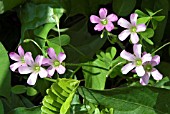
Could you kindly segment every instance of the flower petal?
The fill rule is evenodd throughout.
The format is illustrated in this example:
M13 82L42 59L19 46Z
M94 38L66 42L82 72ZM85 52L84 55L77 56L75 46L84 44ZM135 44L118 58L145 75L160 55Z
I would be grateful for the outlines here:
M153 63L152 66L155 66L159 64L160 62L160 56L156 55L154 56L153 56L151 61L154 61L154 65Z
M20 45L18 48L18 52L20 56L24 56L24 51L22 47Z
M99 17L95 15L91 15L90 18L91 23L100 23L100 18Z
M55 69L54 67L50 66L47 70L48 73L48 77L50 77L54 75Z
M145 72L145 71L142 65L140 66L136 66L135 70L138 76L144 76Z
M120 53L120 55L121 57L129 61L134 61L135 60L135 56L132 54L124 50Z
M148 53L148 54L143 55L142 58L142 63L149 61L151 61L152 57L152 55Z
M111 14L107 16L107 20L110 21L114 22L118 20L118 18L115 14Z
M163 75L156 69L154 67L151 73L154 79L157 80L161 80L163 77Z
M107 13L107 9L105 8L101 8L99 11L100 18L102 19L106 18Z
M40 67L39 75L42 79L43 78L47 77L48 73L47 72L44 68Z
M134 13L130 15L130 20L132 25L135 26L136 26L138 14Z
M131 33L131 34L130 38L133 44L134 44L138 43L139 39L138 35L136 34L138 33Z
M57 57L57 59L61 64L62 62L62 61L66 59L66 55L67 54L60 52Z
M40 67L42 63L42 62L44 58L44 57L40 55L37 55L36 59L35 57L35 63L37 63Z
M20 57L17 53L13 52L10 52L9 55L10 58L15 61L20 61Z
M59 74L64 74L66 70L67 69L63 66L61 65L56 68L56 69Z
M118 25L119 25L124 28L130 28L131 26L131 25L126 19L122 18L121 17L118 21Z
M28 74L32 72L33 71L31 67L26 66L22 66L18 68L19 73L22 74Z
M150 75L148 73L144 73L146 74L140 78L140 81L141 85L147 85L149 81Z
M97 24L94 28L94 30L99 31L103 30L104 29L104 25L103 25L99 23L100 24Z
M26 63L30 66L32 66L34 62L34 60L33 60L31 52L27 52L24 56L24 59Z
M42 63L43 66L48 66L53 64L52 60L48 58L43 58Z
M38 75L38 73L34 72L29 76L28 80L27 78L27 83L30 85L35 85Z
M136 32L142 32L146 30L146 25L144 24L140 24L136 26L138 27L137 28Z
M127 64L126 65L122 67L121 72L122 70L122 74L126 74L130 71L136 66L131 63L129 63Z
M52 48L48 48L47 52L50 58L53 59L57 59L57 57L54 49Z
M133 46L133 51L134 53L137 58L141 58L141 53L142 45L141 44L137 44Z
M10 65L10 68L13 72L23 64L21 62L17 62L15 63Z
M108 22L107 26L106 24L105 26L106 30L110 32L110 31L114 29L114 26L112 22Z
M125 30L121 32L118 36L119 40L123 41L130 35L130 31L129 30Z

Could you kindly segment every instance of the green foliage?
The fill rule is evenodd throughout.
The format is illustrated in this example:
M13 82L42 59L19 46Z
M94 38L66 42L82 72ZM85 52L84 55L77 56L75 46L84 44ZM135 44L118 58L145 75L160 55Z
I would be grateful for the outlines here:
M35 107L29 108L21 107L17 108L7 114L32 114L30 113L35 114L40 114L41 113L41 109L40 106Z
M64 34L59 37L55 37L48 40L51 42L57 44L61 46L64 46L69 44L70 42L70 37L68 35Z
M37 90L32 87L27 87L26 95L27 94L29 96L35 96L37 94Z
M4 114L4 109L1 99L0 100L0 114Z
M12 86L11 91L15 94L20 94L25 93L27 89L26 86L22 85L17 85L13 87Z
M148 38L150 38L154 36L154 30L150 28L147 28L146 31L139 33L142 38L148 43L151 45L155 44Z
M11 73L9 69L9 63L10 65L8 55L6 50L0 41L0 71L1 69L0 78L0 96L2 96L8 98L9 98L10 93L9 89L10 91L11 85Z
M84 87L79 87L78 90L82 97L92 103L103 106L107 108L113 108L114 110L114 114L125 114L123 113L129 114L133 114L131 113L138 114L161 114L170 113L170 110L167 108L170 106L170 102L169 97L170 91L166 89L162 89L153 87L149 87L145 86L146 87L142 87L138 86L140 87L130 87L116 88L108 90L102 90L104 91L98 90L88 89Z
M42 108L41 106L42 114L67 114L69 111L71 103L72 100L78 86L80 82L77 80L72 79L68 79L62 78L63 79L58 78L56 82L52 84L50 89L47 89L47 94L44 98L42 102L43 104Z
M116 12L117 15L122 16L126 16L130 14L135 7L136 4L136 0L114 0L112 4L113 11Z

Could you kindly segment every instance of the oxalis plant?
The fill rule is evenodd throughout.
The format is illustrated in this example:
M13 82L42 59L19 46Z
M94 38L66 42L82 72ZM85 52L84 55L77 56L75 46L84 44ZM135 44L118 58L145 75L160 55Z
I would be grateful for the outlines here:
M92 114L170 114L170 72L170 61L169 18L169 0L88 0L26 0L1 0L0 3L0 84L0 114Z

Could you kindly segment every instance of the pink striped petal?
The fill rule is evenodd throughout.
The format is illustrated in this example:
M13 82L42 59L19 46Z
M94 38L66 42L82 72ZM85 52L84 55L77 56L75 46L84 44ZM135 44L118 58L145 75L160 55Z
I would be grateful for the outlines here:
M99 10L99 14L101 19L105 19L107 14L107 9L106 8L102 8Z
M118 19L118 18L115 14L111 14L107 16L107 20L113 22L117 21Z
M17 62L15 63L10 65L10 68L13 72L23 64L21 62Z
M50 58L53 59L57 59L57 57L54 49L52 48L48 48L47 52Z
M56 68L56 69L59 75L60 74L64 74L66 70L67 69L63 66L61 65Z
M39 75L42 79L43 78L47 77L48 73L47 72L44 68L40 67Z
M138 14L134 13L130 15L130 20L132 25L135 26L136 26Z
M54 67L50 66L47 70L48 73L48 77L50 77L54 75L55 69Z
M144 63L148 61L150 62L152 58L152 55L148 53L148 54L143 55L142 58L142 63Z
M135 67L135 65L131 63L130 63L126 64L126 65L122 67L121 72L122 70L122 74L126 74L130 71Z
M35 57L35 63L37 63L40 67L43 61L44 57L40 55L37 55L36 59Z
M137 44L133 46L133 51L134 53L137 58L141 58L141 53L142 45L141 44Z
M106 24L105 26L106 30L110 32L110 31L114 29L114 26L112 22L108 22L107 26Z
M121 32L118 36L119 40L123 41L130 35L130 31L129 30L125 30Z
M104 26L103 25L99 23L100 24L97 24L94 28L94 30L98 31L102 31L104 28Z
M22 74L28 74L34 71L33 70L31 67L26 66L22 66L18 68L19 73Z
M163 75L156 69L154 67L151 73L154 79L157 80L161 80L163 77Z
M30 85L35 85L38 75L38 73L34 72L29 76L28 80L27 78L27 83Z
M153 57L151 61L154 61L152 65L153 66L155 66L159 64L160 62L160 56L157 55L153 56Z
M18 52L20 56L24 56L24 51L22 47L20 45L18 48Z
M150 75L148 73L144 73L146 74L140 78L140 81L141 85L147 85L149 81Z
M134 61L135 60L135 56L132 54L124 50L120 53L120 55L121 57L129 61Z
M138 76L144 76L145 72L145 71L142 65L140 66L136 66L135 70Z
M139 39L138 35L136 34L138 33L131 33L131 34L130 38L133 44L134 44L138 43Z
M100 18L98 16L92 15L91 14L90 19L91 23L100 23Z
M118 21L118 25L119 25L124 28L130 28L131 26L131 25L126 19L122 18L121 17Z
M27 65L28 64L30 66L32 66L34 62L31 52L27 52L24 57L24 59Z
M17 53L13 52L10 52L9 55L10 58L15 61L20 61L20 57Z
M62 61L66 59L66 55L67 54L60 52L57 57L57 59L61 64L62 62Z
M140 24L136 26L138 27L137 28L136 32L142 32L146 30L146 25L144 24Z

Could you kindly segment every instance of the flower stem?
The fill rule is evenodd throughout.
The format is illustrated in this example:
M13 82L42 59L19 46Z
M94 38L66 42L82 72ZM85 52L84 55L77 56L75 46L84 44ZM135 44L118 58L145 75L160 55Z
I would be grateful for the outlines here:
M169 42L165 44L160 47L153 52L151 53L154 54L160 50L164 47L170 44L170 42Z
M45 80L56 83L57 81L57 80L50 78L44 78Z

